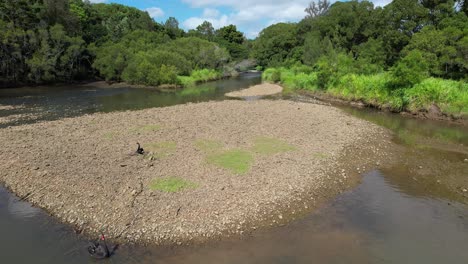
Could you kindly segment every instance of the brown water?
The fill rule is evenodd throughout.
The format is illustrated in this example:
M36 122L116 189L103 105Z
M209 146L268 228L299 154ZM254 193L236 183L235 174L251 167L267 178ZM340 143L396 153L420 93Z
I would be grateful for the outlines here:
M411 119L388 113L343 107L344 111L387 127L395 132L395 140L403 149L397 166L381 170L375 168L364 174L362 182L358 187L339 196L311 214L288 225L255 232L242 238L210 243L200 246L164 248L158 247L120 246L113 257L103 263L468 263L468 192L463 191L468 187L468 129L437 122ZM0 263L95 263L88 256L85 249L87 241L68 227L57 222L41 210L33 207L0 188ZM41 119L53 119L99 111L110 111L168 105L192 101L211 100L221 100L225 91L238 89L260 81L258 77L249 76L244 79L219 81L198 93L194 91L162 94L149 90L133 89L101 90L97 88L92 93L100 98L79 89L70 89L64 92L56 89L46 89L34 100L34 104L29 105L24 91L9 90L7 95L0 94L0 104L11 105L13 101L26 106L22 111L27 112L28 108L50 109ZM70 93L77 93L76 98L69 108L78 108L68 113L63 103L54 104L54 102L67 102ZM0 116L13 115L15 110L1 110ZM38 121L32 119L15 121L9 125ZM157 96L172 98L166 101Z

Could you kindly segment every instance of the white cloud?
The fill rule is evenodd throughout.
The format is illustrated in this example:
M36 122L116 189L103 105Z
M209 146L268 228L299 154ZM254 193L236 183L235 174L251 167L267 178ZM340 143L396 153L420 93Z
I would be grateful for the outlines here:
M164 12L161 8L155 7L149 7L151 8L146 8L145 11L147 11L149 13L150 17L155 18L161 17L164 16Z
M211 22L215 28L233 24L244 30L247 38L255 38L262 29L276 23L285 22L295 22L300 20L306 16L305 9L312 0L258 0L254 1L248 0L226 0L222 1L216 0L181 0L193 7L200 8L205 8L201 17L192 17L184 21L182 24L186 29L192 29L199 25L205 20ZM233 10L231 13L222 15L215 7L226 7ZM392 1L390 0L373 0L375 6L384 6ZM337 1L331 0L332 4Z
M90 0L91 3L103 3L107 1L108 0Z
M203 13L202 17L213 18L217 18L220 14L220 12L216 9L209 8L205 8L203 12Z
M372 0L374 1L370 1L374 3L374 6L378 7L376 6L378 6L382 7L392 2L392 0Z
M226 26L230 24L227 15L223 15L218 18L197 17L192 17L184 21L183 22L182 24L185 28L190 29L194 29L199 25L200 25L205 21L207 21L211 23L215 29L217 29Z

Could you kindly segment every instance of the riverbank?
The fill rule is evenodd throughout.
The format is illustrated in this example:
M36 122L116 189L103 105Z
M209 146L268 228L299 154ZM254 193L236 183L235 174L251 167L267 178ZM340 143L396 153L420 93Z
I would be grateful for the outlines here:
M404 88L398 88L392 87L393 78L389 72L385 72L372 75L344 74L333 76L333 80L323 84L325 77L306 66L298 66L290 69L284 68L269 68L263 74L261 79L274 83L279 83L285 88L287 92L296 91L309 94L319 99L331 102L345 103L356 106L365 106L421 118L448 121L468 126L468 83L461 81L447 80L435 78L428 78L410 87Z
M384 107L379 105L369 104L360 100L347 100L324 92L301 90L299 90L294 92L298 94L298 95L308 97L322 102L331 105L347 105L358 108L371 108L392 113L400 114L400 115L413 118L433 120L468 127L468 117L463 116L459 117L455 117L451 115L441 112L439 108L435 105L427 110L415 111L396 111L393 109L388 107Z
M87 115L80 117L0 129L1 138L15 148L0 149L0 181L10 190L88 235L94 235L102 231L115 241L164 244L183 244L241 234L263 227L280 225L300 216L323 201L356 184L359 180L358 173L387 162L390 139L387 131L372 124L347 115L333 107L285 101L225 101L183 105L137 111ZM135 154L136 142L140 142L145 150L144 156Z

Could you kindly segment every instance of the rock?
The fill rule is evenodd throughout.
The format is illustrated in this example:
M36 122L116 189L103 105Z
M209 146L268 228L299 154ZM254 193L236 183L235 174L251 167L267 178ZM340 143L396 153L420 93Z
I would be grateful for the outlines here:
M464 192L468 192L468 190L466 189L461 190Z

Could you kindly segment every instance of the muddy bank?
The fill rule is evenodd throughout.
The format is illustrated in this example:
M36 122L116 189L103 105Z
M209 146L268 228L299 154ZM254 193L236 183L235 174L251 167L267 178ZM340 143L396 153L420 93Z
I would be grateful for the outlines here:
M384 162L388 158L386 152L390 144L388 132L370 123L350 116L333 107L288 101L225 101L183 105L138 111L88 115L80 117L0 129L1 140L14 148L0 148L0 181L19 196L45 209L53 215L87 234L94 234L103 231L111 238L121 241L162 244L180 244L238 234L264 227L283 224L309 210L315 205L354 184L359 180L356 174ZM144 156L135 154L136 142L140 142L145 150Z
M232 92L225 94L225 96L235 98L252 97L265 96L277 94L282 92L283 90L284 89L280 86L275 84L265 83L261 83L263 84L256 85L243 90Z

